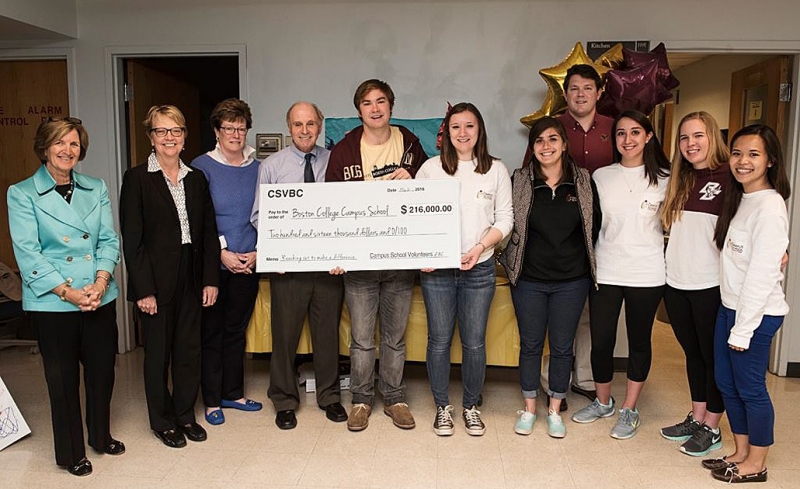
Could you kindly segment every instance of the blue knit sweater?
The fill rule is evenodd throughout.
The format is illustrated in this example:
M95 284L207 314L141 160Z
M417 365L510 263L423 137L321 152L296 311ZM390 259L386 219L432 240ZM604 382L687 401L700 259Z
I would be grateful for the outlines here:
M255 161L244 167L225 165L204 154L193 160L190 166L203 172L207 178L216 215L216 221L219 235L224 236L227 243L227 249L233 252L243 253L255 250L257 238L257 232L250 222L250 216L254 201L258 178L259 162Z

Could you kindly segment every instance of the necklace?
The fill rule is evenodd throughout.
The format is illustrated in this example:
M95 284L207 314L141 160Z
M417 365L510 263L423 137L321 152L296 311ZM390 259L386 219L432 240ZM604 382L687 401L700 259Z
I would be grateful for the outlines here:
M620 170L622 173L623 179L627 188L629 189L629 193L632 193L634 189L639 178L637 175L636 178L632 186L628 178L628 172L624 171L624 167L620 166Z
M74 190L74 180L70 179L70 182L67 184L57 186L57 190L59 194L63 197L65 201L70 202L71 196Z

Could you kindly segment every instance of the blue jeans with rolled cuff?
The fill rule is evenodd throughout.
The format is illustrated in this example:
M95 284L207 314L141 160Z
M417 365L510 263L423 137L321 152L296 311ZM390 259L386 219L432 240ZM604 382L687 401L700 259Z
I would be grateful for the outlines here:
M714 341L715 375L717 385L722 394L725 409L733 433L739 435L748 435L750 444L754 446L766 447L774 444L774 408L766 386L766 375L772 341L775 334L782 324L785 317L764 315L760 324L754 333L747 350L739 351L731 349L728 345L729 334L735 323L735 311L724 306L720 306L717 318Z
M540 386L540 377L545 336L547 336L550 350L548 395L556 399L564 399L568 390L573 361L573 344L578 324L592 281L587 276L578 279L561 282L547 282L521 279L516 286L512 286L511 292L520 334L520 354L519 361L520 381L523 397L528 399L537 397Z
M496 286L494 259L488 259L465 271L458 269L443 269L421 274L421 286L426 309L428 326L427 369L432 392L437 406L449 405L450 350L457 322L462 348L462 376L463 390L462 405L467 408L478 404L485 376L486 360L485 340L488 317Z

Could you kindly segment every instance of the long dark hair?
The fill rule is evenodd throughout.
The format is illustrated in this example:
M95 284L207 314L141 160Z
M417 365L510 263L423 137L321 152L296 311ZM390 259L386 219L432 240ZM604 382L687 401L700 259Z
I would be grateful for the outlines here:
M790 185L786 170L781 144L774 130L768 126L761 124L756 124L744 127L735 133L730 143L731 150L735 143L740 137L754 135L759 137L764 145L768 162L771 164L767 169L766 175L769 183L785 201L791 194ZM722 250L730 224L738 209L744 192L743 187L733 176L734 169L732 166L722 210L716 225L714 237L715 243L718 249Z
M489 154L484 120L477 107L470 103L462 102L453 106L444 119L440 159L444 170L449 175L454 175L458 167L458 156L450 138L449 127L450 121L453 115L463 112L469 112L474 115L478 123L478 137L472 154L477 161L475 172L481 174L485 174L491 169L492 163L495 158Z
M662 178L669 175L670 162L664 153L661 145L655 133L652 125L646 115L638 111L632 110L628 110L619 114L615 119L612 126L612 136L615 140L613 147L615 161L621 162L621 154L618 149L616 143L616 136L617 126L620 120L624 118L631 119L642 127L646 133L652 134L650 140L646 143L643 153L643 158L646 176L648 177L649 185L654 186L658 184L658 178Z
M572 180L574 161L570 151L568 139L565 128L559 119L547 116L536 120L530 129L528 141L528 150L531 156L529 164L532 169L535 178L546 180L546 177L541 169L541 164L538 160L533 150L535 141L542 133L551 128L554 129L562 140L564 145L564 150L561 156L562 168L562 174L559 183Z

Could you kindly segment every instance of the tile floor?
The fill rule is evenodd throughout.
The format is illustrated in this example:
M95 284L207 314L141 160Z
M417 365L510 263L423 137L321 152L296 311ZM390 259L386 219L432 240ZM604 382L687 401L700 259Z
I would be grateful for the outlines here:
M164 447L148 430L141 371L142 350L119 356L112 420L113 435L125 442L128 452L118 458L89 451L95 473L82 479L71 475L54 465L49 410L40 357L19 346L0 351L0 373L34 433L0 453L0 485L3 489L48 487L127 488L317 487L498 488L538 487L549 488L705 488L722 487L699 465L699 460L679 453L677 444L660 438L658 428L682 420L690 406L682 354L668 326L657 322L654 335L654 366L639 406L643 423L635 438L620 442L607 436L616 418L603 419L588 425L577 425L566 417L567 438L558 440L547 437L543 403L532 436L517 436L512 429L521 404L515 368L488 368L482 415L488 429L484 437L470 437L460 428L453 437L439 438L430 427L435 413L423 364L407 365L408 400L419 426L409 432L395 428L377 403L367 431L349 434L344 425L329 422L315 404L313 394L305 397L298 413L298 428L281 432L274 424L274 411L265 398L269 365L265 357L247 360L247 396L266 403L264 411L253 413L226 410L226 424L212 427L202 422L209 432L209 440L178 450ZM800 453L800 380L767 376L776 411L776 442L769 457L769 482L759 487L800 488L800 467L794 460ZM461 393L458 369L454 369L450 398L458 405ZM584 398L569 394L569 415L587 403ZM621 398L625 375L617 374L613 391ZM727 424L723 425L725 447L720 455L733 445ZM344 392L343 401L349 409L350 393ZM200 403L197 418L202 419Z

